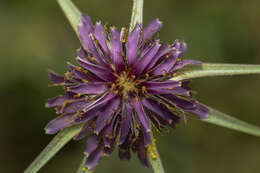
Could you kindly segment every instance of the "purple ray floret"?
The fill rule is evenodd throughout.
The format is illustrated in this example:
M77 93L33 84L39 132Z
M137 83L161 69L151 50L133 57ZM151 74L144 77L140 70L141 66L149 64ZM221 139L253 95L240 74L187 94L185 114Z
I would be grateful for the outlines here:
M159 131L163 131L167 126L174 127L186 113L191 113L196 115L200 118L207 118L209 110L204 106L194 99L188 86L189 81L172 81L171 79L178 75L180 69L188 65L200 65L201 62L194 60L183 60L182 57L187 49L187 45L183 39L176 40L170 45L162 43L157 39L154 38L154 34L162 28L162 22L157 19L152 20L145 29L141 24L136 24L133 31L129 32L123 27L120 32L113 26L108 30L98 21L95 26L88 15L85 14L81 16L78 28L78 36L82 44L81 48L77 50L77 59L78 66L68 63L68 71L65 75L61 75L49 70L49 77L54 86L63 86L65 94L48 99L45 105L47 107L55 107L57 112L60 116L49 122L45 128L46 133L53 134L67 127L78 124L84 124L83 129L73 138L77 140L88 137L84 153L87 157L86 162L86 167L90 169L95 168L101 158L106 155L110 155L117 145L120 159L125 160L130 160L131 152L136 152L139 159L144 166L148 166L147 151L150 145L152 127L156 127Z

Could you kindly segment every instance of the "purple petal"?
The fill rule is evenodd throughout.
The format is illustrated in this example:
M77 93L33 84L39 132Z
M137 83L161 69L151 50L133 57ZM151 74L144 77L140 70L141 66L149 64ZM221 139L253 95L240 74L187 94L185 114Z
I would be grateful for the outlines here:
M83 47L87 52L91 53L95 60L99 63L104 65L105 63L102 59L95 45L94 40L93 34L94 30L94 29L93 25L89 16L85 15L83 15L80 20L78 27L78 35Z
M144 41L150 38L157 32L162 28L162 22L158 20L160 19L154 19L144 28L143 35L143 39Z
M119 71L123 70L124 66L124 61L122 55L123 55L122 50L122 45L120 39L120 35L116 29L116 28L112 27L114 28L111 28L110 37L110 41L111 53L113 62L115 65L117 70Z
M155 76L164 74L170 71L176 62L178 57L179 56L181 52L179 51L175 51L172 55L167 58L166 58L158 65L154 68L150 74L150 75Z
M163 94L165 95L161 95L165 98L169 100L173 103L177 105L179 107L185 110L185 111L189 110L193 110L197 108L196 107L193 102L186 99L178 98L178 97L171 94Z
M78 32L81 32L82 35L87 35L87 37L89 33L94 31L94 27L92 23L91 19L87 14L83 14L80 19L78 26Z
M151 139L151 133L146 131L145 129L142 129L144 144L144 145L146 148L150 145Z
M109 123L109 121L113 115L112 114L117 110L120 103L120 99L118 98L114 98L116 99L112 99L101 111L100 109L99 115L96 122L96 127L94 133L98 135L105 126L105 125Z
M67 95L60 95L62 96L57 96L49 99L46 101L45 106L47 108L58 106L62 106L64 102L70 99L71 99L71 97Z
M160 88L155 88L147 89L147 92L150 94L175 94L189 97L190 96L190 92L182 87L175 87L166 89Z
M125 140L126 139L130 129L132 114L133 108L128 104L125 105L124 115L123 113L122 118L120 126L120 135L119 144L122 144Z
M68 64L67 62L68 66L69 72L71 72L73 76L74 77L75 77L82 80L82 79L86 81L86 82L95 83L102 83L105 81L96 76L90 73L86 70L85 71L82 67L82 69L79 67L75 66L68 62Z
M146 69L147 70L149 70L154 67L154 65L159 61L157 60L161 59L161 57L165 56L165 55L170 53L173 49L173 47L170 47L166 44L162 44L156 55L155 55L151 61L148 65Z
M145 107L158 115L163 119L167 121L170 125L172 122L172 121L177 122L179 121L179 117L173 114L164 107L162 105L158 105L158 103L155 103L157 102L150 99L149 100L147 99L142 99L142 102Z
M200 119L203 119L208 117L208 115L209 109L203 105L199 103L195 102L194 105L195 103L196 109L195 110L191 110L188 112L191 112L199 116Z
M51 121L46 125L45 130L46 134L54 134L63 129L70 126L74 123L74 120L73 115L68 115L66 116L60 116L57 118Z
M96 108L100 108L100 106L103 106L113 99L113 98L117 96L113 94L105 94L105 95L101 97L87 106L84 110L86 112L90 111L91 110Z
M141 84L143 85L148 89L167 89L169 88L181 86L181 83L180 82L172 81L156 82L150 81L148 81Z
M103 148L99 148L101 149L98 149L90 155L87 159L85 164L88 169L92 169L96 167L100 159L104 154Z
M106 55L107 56L109 56L110 53L106 42L107 40L106 32L104 26L100 23L102 22L100 22L96 23L96 24L94 33L95 37L98 41Z
M140 101L135 101L134 105L133 105L134 107L140 122L144 128L146 132L151 132L151 130L148 118L144 110Z
M147 148L145 146L143 136L138 137L141 139L139 139L138 148L138 157L142 164L146 167L147 167L149 166L147 156Z
M120 160L129 160L131 156L130 153L130 149L131 141L129 133L127 137L125 140L122 144L119 145L119 150L118 152Z
M203 64L199 61L195 60L179 60L181 61L176 61L178 62L174 65L172 70L175 71L176 71L184 67L184 66L191 65L199 65Z
M101 67L97 65L93 64L90 63L85 60L80 58L81 57L77 57L76 59L79 64L86 69L90 71L96 75L100 78L106 80L106 81L110 81L115 79L114 75L108 71L108 70Z
M98 137L95 135L91 136L90 136L87 141L84 153L87 157L91 155L98 147L99 143Z
M132 32L128 35L127 39L126 48L126 58L128 62L128 63L130 66L134 64L137 59L137 53L138 45L140 41L141 26L140 24L136 24L135 27Z
M87 94L100 94L104 93L107 89L107 87L103 84L90 84L82 83L84 84L80 84L72 87L69 87L69 91L74 93Z
M81 130L73 139L76 140L80 140L84 138L85 137L90 134L91 130L91 123L94 123L91 121L87 121L84 125Z
M57 113L60 114L65 114L78 113L76 112L80 111L86 107L90 104L89 102L83 99L79 99L75 100L69 100L66 102L64 102L62 106L57 109Z
M53 82L53 83L58 84L65 82L64 76L62 75L60 75L49 69L48 72L49 79Z
M137 63L136 66L136 73L137 75L142 74L142 73L146 67L147 67L154 57L158 51L161 45L159 42L155 42L154 44L146 54L142 57L141 58Z

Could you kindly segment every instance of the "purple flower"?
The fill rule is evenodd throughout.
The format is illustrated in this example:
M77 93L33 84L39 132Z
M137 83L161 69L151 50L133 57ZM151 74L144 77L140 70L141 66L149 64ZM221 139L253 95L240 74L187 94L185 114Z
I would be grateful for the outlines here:
M86 166L90 169L94 168L102 156L106 155L110 155L116 144L119 148L119 155L120 159L130 159L130 150L136 152L142 164L148 167L147 154L147 150L150 144L151 132L151 123L159 130L163 131L166 126L174 127L176 123L180 121L180 117L184 116L187 111L195 114L202 118L207 117L208 109L196 101L193 97L188 86L189 81L170 81L180 69L187 65L200 65L200 61L190 60L182 60L181 57L187 49L186 43L182 40L177 40L171 45L161 43L160 40L154 39L153 36L162 27L162 23L158 19L152 20L143 30L142 25L136 24L134 30L128 33L127 29L122 28L120 32L114 27L110 27L110 32L98 21L94 27L89 16L83 15L78 26L78 35L83 47L77 51L77 57L78 67L68 62L68 72L63 75L59 75L49 70L49 78L55 85L64 87L65 94L49 99L46 103L46 107L55 107L57 112L60 116L52 121L45 127L46 133L53 134L69 126L77 124L84 124L81 132L74 138L78 140L88 136L84 154L87 155Z

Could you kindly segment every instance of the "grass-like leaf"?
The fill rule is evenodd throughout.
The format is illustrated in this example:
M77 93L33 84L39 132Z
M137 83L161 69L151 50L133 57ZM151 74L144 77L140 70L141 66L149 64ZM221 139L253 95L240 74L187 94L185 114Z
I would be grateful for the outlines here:
M183 70L179 71L176 77L172 78L172 80L176 80L176 81L194 78L206 77L215 76L224 76L233 75L252 74L260 74L260 65L254 65L234 64L227 64L209 63L204 63L200 66L192 66L188 67Z
M80 132L82 125L75 125L77 126L72 126L65 129L58 133L53 139L46 147L31 164L24 172L25 173L35 173L39 171L57 152L67 143L77 134Z
M152 134L151 137L151 144L148 148L147 155L148 153L148 158L154 172L155 173L163 173L165 172L163 167L162 162L159 155L158 151L156 147L156 141Z
M76 33L77 33L77 28L81 14L80 10L73 4L71 0L57 0L63 11L65 15L69 21L73 28Z
M235 130L246 133L251 135L258 136L260 137L260 127L255 126L248 123L240 120L231 116L221 112L212 108L208 107L209 109L208 118L202 119L202 121L203 121L214 124L220 126Z
M136 23L142 24L143 16L143 0L133 0L133 4L132 13L131 20L130 24L129 31L132 31L134 28Z

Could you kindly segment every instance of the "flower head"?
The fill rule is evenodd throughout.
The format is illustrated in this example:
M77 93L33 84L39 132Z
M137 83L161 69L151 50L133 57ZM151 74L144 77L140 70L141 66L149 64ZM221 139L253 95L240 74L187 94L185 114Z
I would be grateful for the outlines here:
M164 44L152 37L162 27L162 23L157 19L153 20L143 29L141 24L136 24L132 31L128 32L126 28L122 28L120 32L114 27L110 27L110 32L98 21L94 27L89 16L83 15L78 26L78 35L83 47L77 51L77 57L78 67L68 62L68 72L63 75L59 75L49 70L49 78L56 86L63 86L66 94L49 99L46 103L46 107L56 107L57 112L60 116L49 123L45 129L47 134L53 134L64 128L77 124L84 124L81 132L75 137L76 141L88 135L88 138L84 154L87 155L86 166L90 169L94 168L102 156L111 154L117 144L119 148L119 155L120 159L130 159L130 150L136 152L142 164L148 167L147 154L147 150L150 144L151 132L151 125L154 125L158 130L162 131L167 126L173 127L187 111L197 115L201 118L205 118L208 112L207 108L200 104L193 98L188 85L189 81L175 81L169 80L177 74L178 70L187 65L200 65L200 61L190 60L182 60L181 58L188 47L183 40L176 40L172 45Z

